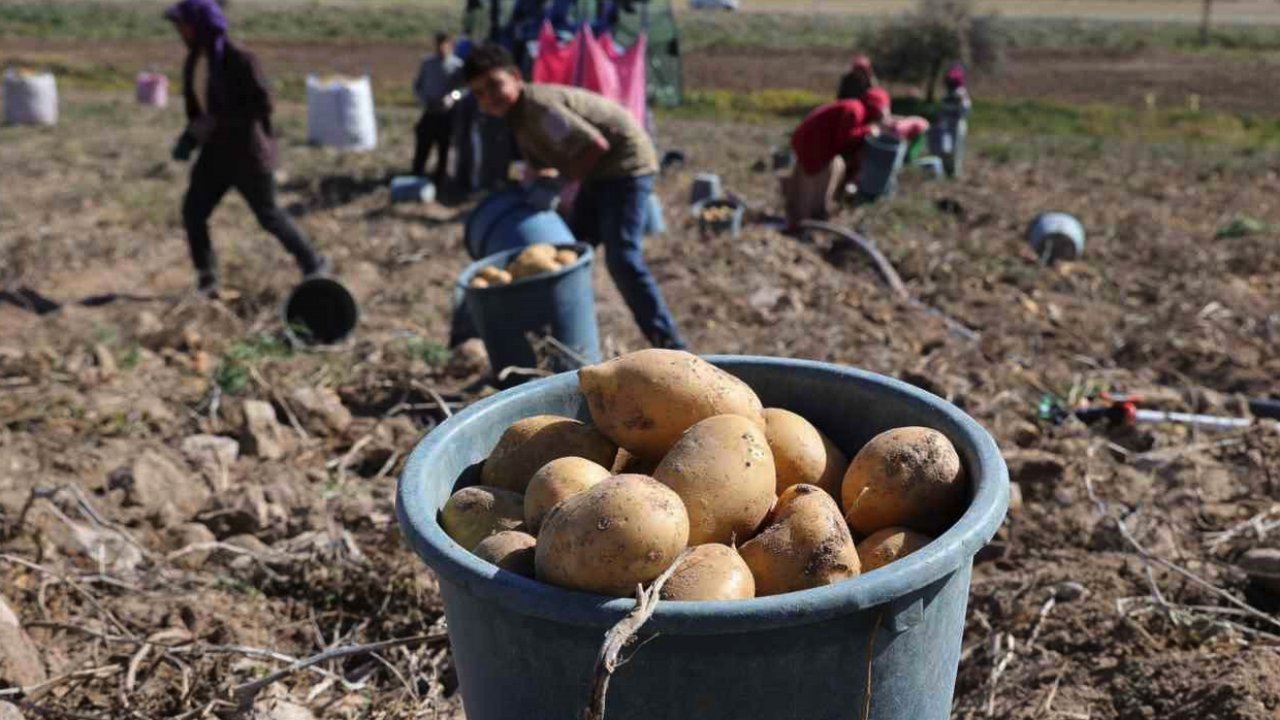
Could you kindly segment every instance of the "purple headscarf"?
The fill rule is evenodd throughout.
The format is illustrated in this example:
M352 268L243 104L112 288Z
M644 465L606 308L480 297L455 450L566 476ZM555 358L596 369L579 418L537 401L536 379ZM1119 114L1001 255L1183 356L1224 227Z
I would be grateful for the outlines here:
M228 22L219 3L215 0L181 0L164 11L164 17L171 22L181 22L195 29L197 46L206 53L209 63L209 78L211 103L214 97L222 95L221 71L227 37Z

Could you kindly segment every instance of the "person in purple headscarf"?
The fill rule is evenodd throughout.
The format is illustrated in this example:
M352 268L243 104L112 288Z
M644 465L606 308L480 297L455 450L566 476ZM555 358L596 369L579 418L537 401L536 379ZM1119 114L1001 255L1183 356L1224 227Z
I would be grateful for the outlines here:
M196 148L200 150L183 203L182 214L192 260L196 268L198 291L216 298L218 281L215 255L209 235L208 219L229 188L239 191L265 230L276 237L294 258L305 277L327 273L329 261L318 253L277 204L274 174L278 154L271 120L272 100L255 55L228 39L226 19L217 0L182 0L166 10L164 17L172 22L189 51L183 69L183 92L188 124L173 151L174 159L187 160ZM202 89L195 82L197 64L204 62L208 81Z

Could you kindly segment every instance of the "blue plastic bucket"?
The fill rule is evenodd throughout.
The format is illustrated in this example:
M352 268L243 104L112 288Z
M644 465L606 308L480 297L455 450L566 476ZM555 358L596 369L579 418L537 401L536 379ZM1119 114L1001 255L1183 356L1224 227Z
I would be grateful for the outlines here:
M569 350L551 356L551 369L559 371L575 369L584 361L590 363L600 362L601 356L592 277L593 250L586 243L571 246L580 256L574 264L557 271L514 281L510 284L480 288L467 287L473 277L486 266L504 267L524 249L517 248L491 255L470 265L459 278L458 287L463 295L463 307L455 310L468 312L476 332L485 343L493 373L497 374L507 367L535 368L538 357L525 334L548 335Z
M1075 260L1083 255L1085 244L1085 231L1078 219L1069 214L1061 212L1048 212L1037 215L1027 230L1027 241L1039 258L1046 264L1061 260Z
M889 566L842 583L802 592L740 601L660 603L641 635L657 635L642 644L612 678L607 705L609 720L944 720L949 718L961 647L973 555L993 536L1006 513L1009 489L1006 467L990 434L954 405L905 383L856 369L808 361L755 357L710 357L713 362L751 384L767 407L782 407L800 413L821 428L846 452L853 453L879 432L898 426L925 425L943 432L955 444L971 480L971 503L959 521L929 546ZM397 513L404 537L438 576L468 720L509 720L513 718L577 719L587 703L595 658L605 632L633 607L633 601L564 590L500 570L469 553L443 533L436 515L456 487L476 483L479 467L508 425L524 417L551 413L591 420L574 372L510 389L469 407L427 436L411 455L398 486Z
M564 220L554 211L537 209L528 203L523 192L516 187L492 193L477 205L466 221L464 232L464 243L471 259L479 259L500 252L540 243L567 245L574 243L574 237Z
M859 194L869 198L876 198L893 193L896 188L896 176L904 160L907 144L898 138L886 134L867 138L862 150L861 166L857 183Z

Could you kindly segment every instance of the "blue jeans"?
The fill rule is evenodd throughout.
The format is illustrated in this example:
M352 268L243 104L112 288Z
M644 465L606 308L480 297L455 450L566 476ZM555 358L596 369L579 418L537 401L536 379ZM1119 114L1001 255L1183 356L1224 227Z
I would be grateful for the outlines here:
M580 240L604 246L607 269L628 305L639 328L651 345L662 348L685 349L685 345L655 279L644 261L642 246L649 200L653 190L654 175L597 181L582 184L574 204L573 230Z

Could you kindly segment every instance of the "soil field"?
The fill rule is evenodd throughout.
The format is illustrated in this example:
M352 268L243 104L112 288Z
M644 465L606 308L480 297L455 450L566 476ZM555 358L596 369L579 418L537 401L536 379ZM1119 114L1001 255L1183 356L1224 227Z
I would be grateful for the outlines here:
M1022 49L1009 51L1007 61L997 73L975 76L972 84L975 98L1116 104L1143 108L1149 93L1162 105L1183 106L1194 93L1205 111L1272 115L1280 113L1280 96L1273 92L1273 79L1280 70L1280 53L1195 54L1156 49L1133 51ZM685 77L687 90L726 90L742 92L766 89L801 89L833 93L852 51L829 49L743 51L736 49L700 50L686 55ZM301 88L301 78L308 72L372 73L383 96L406 102L422 49L407 45L257 42L251 45L276 81ZM128 78L143 68L162 69L175 79L180 76L181 52L168 41L104 41L87 45L80 42L22 39L11 39L0 48L0 62L46 64L69 68L71 74L94 80Z
M390 206L384 182L409 161L412 111L384 107L378 151L346 156L302 145L304 108L283 104L284 202L361 296L365 318L353 343L327 352L291 350L279 340L277 305L295 278L282 252L234 198L215 214L213 231L234 300L195 300L178 215L186 168L167 159L180 111L142 112L116 94L72 92L64 96L64 122L54 130L1 128L0 282L64 301L112 292L145 297L42 315L0 304L0 589L31 640L25 655L0 669L27 691L0 690L29 717L156 718L231 712L238 699L265 718L462 718L434 581L400 539L392 510L395 479L407 451L448 414L485 393L475 367L445 349L452 281L467 262L460 245L462 208ZM695 351L793 356L845 363L904 378L964 407L997 436L1023 500L977 565L955 703L955 718L1033 718L1274 720L1280 712L1280 600L1250 581L1238 564L1246 550L1279 546L1280 437L1272 426L1212 434L1166 424L1114 430L1040 421L1036 405L1047 391L1066 398L1104 387L1144 392L1155 407L1238 414L1238 396L1280 394L1279 178L1273 159L1224 152L977 135L967 180L953 185L906 176L898 199L836 218L873 238L899 269L912 295L977 335L957 334L937 316L889 295L864 261L817 237L803 243L754 224L739 238L699 236L681 213L694 170L715 170L756 209L777 211L773 178L750 170L786 128L674 120L660 129L666 145L687 149L692 165L660 179L670 231L648 243L649 261ZM1089 231L1081 261L1041 268L1021 236L1030 217L1050 207L1076 212ZM597 268L599 316L607 355L641 347L641 339L603 268ZM269 674L324 651L396 640L277 677ZM278 422L245 427L263 401ZM10 658L21 638L8 630L0 637Z

